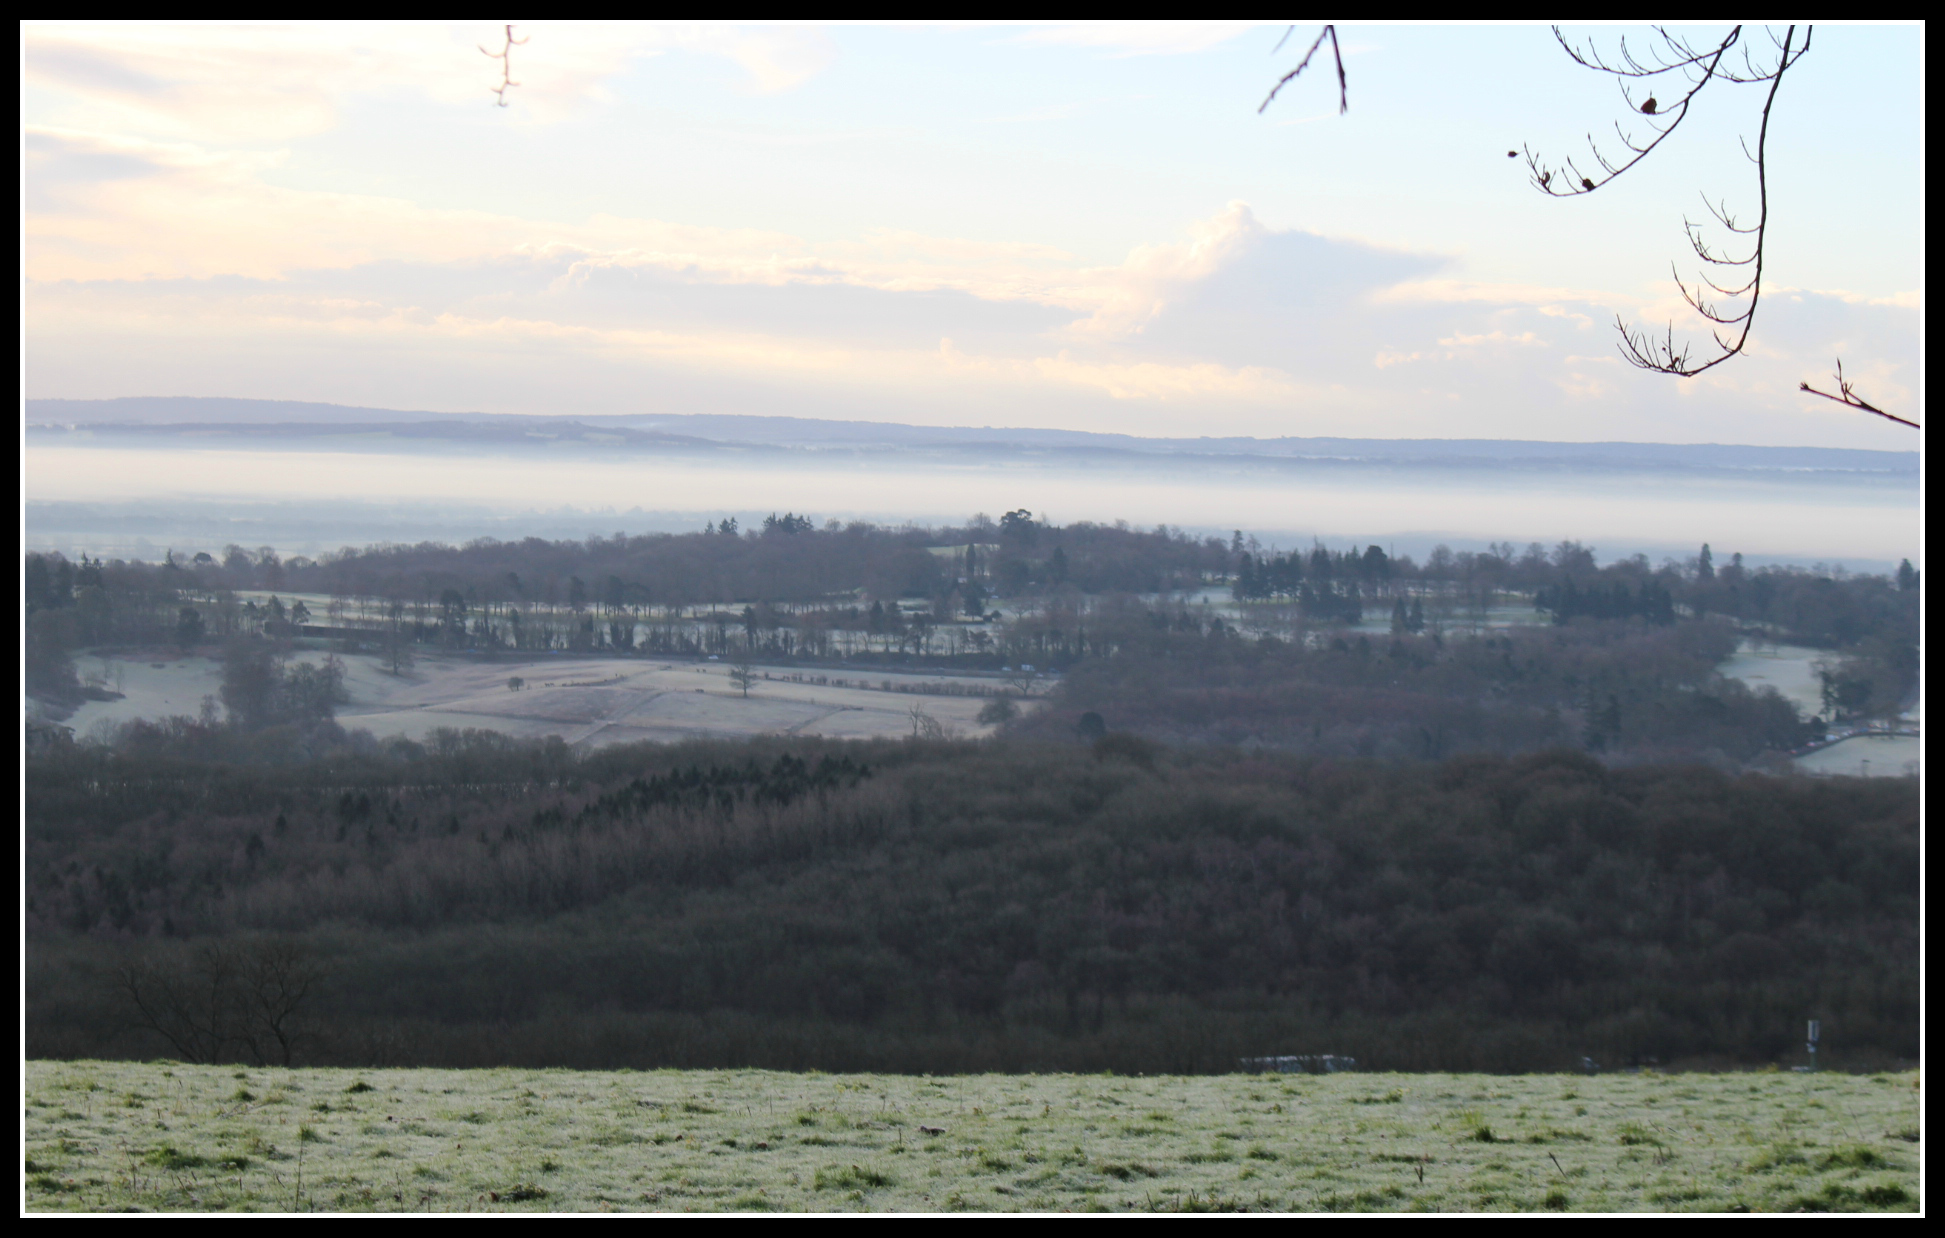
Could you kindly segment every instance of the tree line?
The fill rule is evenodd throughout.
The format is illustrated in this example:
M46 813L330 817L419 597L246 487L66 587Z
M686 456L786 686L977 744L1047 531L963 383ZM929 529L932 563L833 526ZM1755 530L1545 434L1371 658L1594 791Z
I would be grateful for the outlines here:
M1842 648L1876 637L1915 644L1919 575L1906 561L1891 578L1792 568L1745 569L1738 554L1718 572L1707 544L1695 559L1653 566L1639 554L1598 566L1593 549L1574 542L1459 553L1437 546L1423 565L1375 547L1278 553L1241 534L1199 540L1165 526L1149 532L1082 522L1058 528L1020 511L944 529L825 525L788 513L743 533L728 519L700 534L549 540L348 548L317 560L237 547L149 564L30 554L25 563L24 606L34 639L44 646L204 640L331 619L298 603L261 605L245 591L302 592L396 625L409 617L413 640L455 645L635 647L638 625L659 609L665 631L648 622L642 641L675 642L668 618L696 607L720 607L720 623L763 627L773 641L823 650L819 629L887 631L912 625L900 599L924 600L920 613L934 625L985 617L989 600L1181 592L1226 582L1239 602L1291 601L1317 622L1356 622L1372 604L1395 610L1399 598L1534 599L1555 618L1637 616L1661 623L1718 613L1817 647Z
M1471 634L1323 634L1322 638L1247 636L1221 620L1204 621L1187 608L1148 611L1145 620L1113 629L1114 653L1077 663L1062 677L1046 708L1016 720L1010 727L1020 737L1071 738L1089 714L1104 726L1171 743L1266 745L1316 755L1436 760L1464 752L1512 753L1575 745L1621 760L1703 759L1734 766L1800 747L1825 729L1771 689L1755 692L1717 670L1741 639L1731 624L1715 620L1659 625L1634 619L1591 620Z
M771 740L569 753L564 747L460 734L266 767L204 758L165 738L118 750L72 745L29 760L26 830L27 1039L34 1056L191 1056L309 1062L941 1070L1002 1069L1227 1070L1251 1054L1344 1052L1375 1068L1557 1070L1579 1061L1788 1061L1805 1017L1823 1019L1827 1056L1863 1065L1916 1056L1918 794L1914 782L1729 775L1696 765L1610 768L1571 751L1407 764L1160 746L1112 731L1092 746ZM302 987L278 1034L253 1010Z

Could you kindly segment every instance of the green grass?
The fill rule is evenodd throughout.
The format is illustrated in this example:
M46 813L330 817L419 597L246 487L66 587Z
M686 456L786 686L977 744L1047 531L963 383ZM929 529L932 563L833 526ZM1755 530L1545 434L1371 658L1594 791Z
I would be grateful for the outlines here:
M295 1070L36 1060L26 1064L26 1200L30 1211L828 1211L1916 1211L1919 1205L1916 1076L1783 1073L1604 1077L1415 1075L1164 1077L1068 1076L841 1076L753 1071Z

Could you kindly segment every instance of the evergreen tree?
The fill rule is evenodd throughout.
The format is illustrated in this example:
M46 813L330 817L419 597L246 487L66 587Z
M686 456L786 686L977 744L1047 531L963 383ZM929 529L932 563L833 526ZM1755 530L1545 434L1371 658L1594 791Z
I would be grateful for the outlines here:
M1390 574L1390 561L1384 551L1378 545L1369 545L1361 560L1361 569L1365 577L1370 580L1380 580L1388 578Z
M1248 600L1256 596L1257 588L1257 574L1253 559L1248 553L1240 554L1231 596L1238 601Z

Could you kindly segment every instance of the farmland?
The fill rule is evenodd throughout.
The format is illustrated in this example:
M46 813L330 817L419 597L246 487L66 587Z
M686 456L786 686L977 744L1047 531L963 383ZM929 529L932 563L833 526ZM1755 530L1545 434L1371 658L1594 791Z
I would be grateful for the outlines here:
M820 670L758 665L747 696L731 680L729 666L719 661L664 661L634 657L559 657L486 661L453 655L424 655L404 674L392 676L375 656L350 654L341 657L349 700L337 713L344 726L419 740L437 728L484 728L519 737L561 735L568 743L592 747L645 740L664 741L777 733L847 739L914 734L914 704L949 733L982 734L976 715L990 695L1009 691L996 677L844 669ZM102 725L196 713L202 696L221 692L223 669L219 658L154 650L153 658L91 659L88 670L120 686L121 699L85 703L67 721L81 735ZM296 660L318 664L325 655L308 650Z
M1916 1211L1920 1097L1915 1074L1798 1073L1539 1075L1386 1074L1177 1076L1049 1075L902 1076L734 1071L395 1070L279 1069L76 1061L30 1061L25 1068L27 1206L34 1211L1201 1211Z

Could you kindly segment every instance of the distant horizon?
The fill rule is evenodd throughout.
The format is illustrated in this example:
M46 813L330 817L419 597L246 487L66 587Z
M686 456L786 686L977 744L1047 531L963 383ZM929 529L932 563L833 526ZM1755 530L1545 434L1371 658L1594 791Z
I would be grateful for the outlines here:
M1348 105L1317 67L1264 100L1302 55L1282 22L883 23L521 22L518 83L502 92L481 48L507 36L494 21L139 22L22 22L23 294L27 388L36 398L99 399L159 390L526 415L625 416L645 407L724 415L1179 437L1691 442L1906 450L1912 430L1799 389L1830 386L1837 361L1861 398L1922 421L1925 26L1908 21L1823 26L1769 109L1754 86L1727 82L1655 120L1565 51L1547 24L1340 23ZM1739 237L1696 210L1697 196L1744 225L1767 211L1759 299L1719 297L1719 315L1760 304L1739 355L1684 379L1629 364L1619 323L1705 366L1719 347L1676 283L1713 270L1692 250L1684 215L1705 225L1693 242L1743 258ZM1670 126L1639 166L1605 173L1586 143L1618 126L1599 155ZM1724 25L1680 38L1740 40L1760 68L1784 35ZM1571 158L1602 179L1564 197L1540 176ZM1622 28L1568 26L1561 37L1615 55ZM1857 185L1870 185L1870 226L1857 227ZM1626 34L1630 52L1658 43L1644 26ZM1762 123L1763 174L1745 162Z
M1918 459L1920 451L1799 444L1752 444L1717 440L1583 439L1516 438L1485 436L1361 436L1288 434L1275 436L1213 435L1188 436L1078 430L993 423L928 424L913 421L763 413L636 412L632 413L571 412L529 413L399 408L277 398L173 395L145 395L96 398L29 397L24 401L28 424L141 424L158 426L205 424L281 424L285 419L254 421L218 417L213 423L186 416L180 421L164 421L150 415L118 423L101 416L73 422L35 422L36 406L62 405L106 412L110 406L213 405L255 411L263 406L328 413L375 414L391 422L401 418L539 420L570 422L734 421L752 423L803 423L843 427L864 427L945 433L968 431L1080 439L1123 440L1157 443L1258 443L1535 444L1586 448L1643 446L1808 451Z

